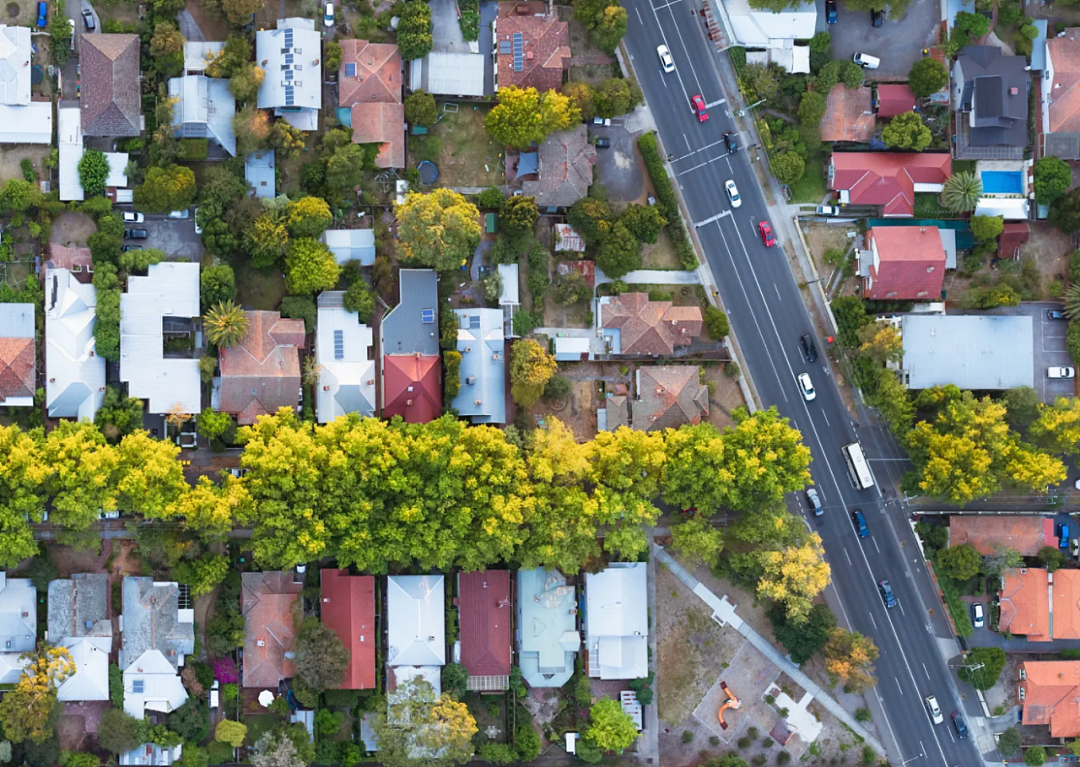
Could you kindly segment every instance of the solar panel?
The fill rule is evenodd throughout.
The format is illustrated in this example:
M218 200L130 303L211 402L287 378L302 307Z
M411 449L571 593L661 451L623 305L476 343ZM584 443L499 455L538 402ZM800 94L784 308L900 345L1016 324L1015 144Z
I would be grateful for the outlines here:
M499 54L511 54L512 50L511 44L510 40L502 40L499 44Z
M421 310L421 317L422 323L427 324L434 323L435 319L435 313L434 309L426 308Z
M343 330L334 330L334 350L335 360L343 360L344 353Z
M294 89L292 85L285 85L285 98L286 106L290 106L294 105Z
M294 57L292 53L286 53L285 57L285 63L288 64L292 64L294 59Z
M513 36L513 47L512 45L514 59L513 64L514 71L519 72L523 71L523 33L514 33Z
M356 75L356 63L346 63L345 68L345 75L351 77Z
M284 31L284 38L286 47L293 47L293 30L290 28Z
M292 70L287 70L285 73L285 80L290 82L293 78L294 74Z
M144 692L144 680L133 680L133 687L132 692L140 694Z

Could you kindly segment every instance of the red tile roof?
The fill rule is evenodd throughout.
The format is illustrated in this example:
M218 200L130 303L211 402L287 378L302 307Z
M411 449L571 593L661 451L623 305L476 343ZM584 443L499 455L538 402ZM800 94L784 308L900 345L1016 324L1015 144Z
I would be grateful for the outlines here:
M303 584L295 582L290 571L242 573L242 611L245 621L245 630L243 664L243 686L277 688L280 680L294 677L295 667L292 656L295 652L295 632L292 610L294 603L299 599Z
M1060 132L1068 133L1080 131L1080 28L1074 27L1065 30L1062 36L1049 38L1046 42L1048 62L1053 66L1053 82L1044 84L1044 91L1050 94L1049 114L1049 124L1044 128L1049 133Z
M384 355L383 398L383 417L388 419L399 414L407 423L427 423L440 416L442 405L442 388L440 382L440 358L436 356L416 355Z
M1000 601L1000 609L999 630L1026 636L1029 641L1052 641L1048 591L1049 581L1047 569L1027 569L1005 571L1003 575L1003 587L999 595Z
M1080 639L1080 570L1070 569L1058 569L1053 573L1052 634L1054 639Z
M938 299L941 294L946 262L946 255L938 229L934 227L892 227L884 226L867 230L867 245L872 252L876 245L878 266L870 265L870 278L864 278L864 297L875 300L898 299Z
M663 355L672 353L675 345L687 345L701 333L703 319L700 307L676 307L669 301L650 301L647 293L624 293L603 304L601 310L601 321L604 328L620 329L621 338L621 354Z
M1053 519L1049 517L1008 515L993 517L954 515L949 519L950 545L972 544L983 556L994 554L998 549L1013 549L1026 557L1035 557L1043 546L1059 547L1058 537L1054 533Z
M498 87L516 86L522 88L535 87L538 91L557 90L562 86L563 69L568 66L571 55L568 24L546 14L547 6L541 2L524 2L520 3L501 3L507 10L496 19L497 50L501 50L500 43L504 41L512 43L514 33L521 33L523 40L523 71L514 71L514 53L497 53L496 68Z
M402 103L402 62L400 53L397 45L372 43L362 40L349 39L341 41L342 61L339 73L339 107L348 107L358 103ZM346 76L348 65L355 65L355 75Z
M821 122L821 133L823 141L838 142L867 142L872 137L876 123L872 107L871 90L867 86L849 90L842 84L837 84L829 91L826 101L826 109Z
M848 192L848 203L856 205L882 206L885 216L913 216L915 184L942 185L951 173L951 157L944 153L920 153L916 154L853 152L833 152L830 169L831 189Z
M375 163L379 168L403 168L405 164L405 137L404 106L399 103L372 102L374 103L356 103L351 107L352 141L357 144L381 144Z
M638 399L634 404L632 427L644 431L654 431L669 428L678 428L686 424L698 424L709 415L708 389L700 383L699 368L695 365L678 365L674 366L643 367L638 369Z
M510 674L511 664L511 619L513 608L510 596L510 581L509 572L505 570L490 570L482 572L460 572L459 577L459 592L461 655L461 662L471 676L506 676Z
M1002 233L999 238L999 258L1012 258L1021 244L1029 241L1030 231L1027 223L1021 222L1014 223L1006 223Z
M915 100L910 87L906 84L883 84L877 86L878 100L877 112L878 116L883 118L896 116L913 110L915 106Z
M344 678L338 688L355 690L375 688L376 625L373 576L351 576L347 570L331 569L322 569L320 573L321 585L321 618L323 623L337 634L350 653L350 660Z
M10 337L0 337L0 402L11 398L30 398L34 397L36 371L35 338L31 336L18 338Z
M275 413L280 407L297 408L301 380L298 350L304 346L305 332L303 319L282 319L279 312L263 311L248 311L247 315L249 323L248 334L232 347L219 349L221 374L220 411L237 414L239 425L253 424L259 415Z
M1022 723L1026 725L1049 725L1051 738L1068 738L1080 735L1080 661L1026 661L1021 666L1025 678L1017 685L1024 693Z

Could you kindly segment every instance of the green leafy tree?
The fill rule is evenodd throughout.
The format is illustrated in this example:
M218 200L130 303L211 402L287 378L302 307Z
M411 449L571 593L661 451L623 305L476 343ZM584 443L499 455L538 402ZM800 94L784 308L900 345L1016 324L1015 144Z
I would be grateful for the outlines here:
M249 325L247 313L231 301L215 304L204 316L204 326L206 330L208 340L216 346L223 348L229 348L240 341L247 334Z
M205 267L201 272L200 278L201 286L200 293L202 307L206 309L216 304L224 303L233 300L236 294L235 277L232 267L226 264Z
M1073 456L1080 452L1080 399L1074 398L1058 397L1052 405L1040 407L1038 416L1031 426L1029 432L1032 441L1053 453L1060 453Z
M1003 232L1004 220L1003 216L995 216L975 215L970 220L970 225L972 233L977 241L981 243L996 241L997 237Z
M730 330L728 318L723 311L710 305L705 308L704 317L704 324L711 338L718 341L727 336Z
M442 674L442 685L443 691L449 694L459 701L467 694L467 684L469 676L469 672L464 666L459 663L450 663L443 667Z
M343 54L340 44L335 41L324 43L323 50L324 60L323 61L324 71L334 72L339 70L342 62Z
M977 690L988 690L995 686L1004 668L1006 661L1006 656L1003 649L995 647L981 647L974 648L965 655L963 664L957 672L960 679L969 683Z
M1013 755L1021 748L1022 742L1021 736L1019 730L1015 727L1010 727L1002 732L998 737L998 750L1001 755L1005 757Z
M437 122L437 108L434 96L421 89L415 91L405 98L404 103L405 120L410 124L425 127L432 127Z
M531 339L524 339L515 343L512 348L510 377L511 377L511 394L516 402L526 408L532 407L543 393L545 385L557 370L557 364L552 356L537 342Z
M268 141L269 146L280 156L286 159L291 159L296 157L306 150L306 132L291 125L284 120L277 120L272 124Z
M1064 556L1058 548L1051 546L1044 546L1038 552L1037 557L1043 564L1049 572L1053 572L1060 568L1064 561Z
M235 69L229 79L229 91L239 105L247 105L256 103L258 92L265 78L265 71L254 63Z
M533 87L523 89L513 86L499 88L497 95L497 105L490 111L485 119L485 128L492 138L500 143L516 148L524 148L534 143L540 144L551 133L563 130L580 121L580 112L570 98L556 91L547 91L540 93Z
M982 194L982 183L978 176L972 171L959 171L951 175L944 183L941 198L942 204L950 210L958 213L972 211L975 207Z
M609 277L617 279L632 271L640 269L642 265L641 250L641 243L627 227L623 222L617 221L610 228L602 240L595 257L596 264Z
M1012 428L1025 430L1035 421L1039 414L1039 410L1042 403L1037 391L1031 387L1015 387L1006 391L1002 396L1002 401L1007 410L1007 419Z
M1030 767L1038 767L1046 763L1046 752L1044 747L1040 746L1031 746L1024 751L1024 763Z
M408 193L404 202L396 207L398 222L398 257L421 266L429 266L441 271L454 271L472 257L481 235L478 210L461 195L449 189L437 189L429 194Z
M918 151L922 151L930 145L932 138L931 132L917 112L911 111L892 118L889 123L882 131L882 140L891 148Z
M926 98L939 91L948 84L948 71L944 64L930 57L923 57L914 64L909 72L908 83L915 98Z
M706 514L694 513L689 519L671 528L672 548L685 558L703 563L711 567L715 564L723 547L723 539L721 531L712 525L710 519Z
M75 665L67 648L41 644L35 650L22 654L26 664L13 688L7 691L0 703L0 723L8 740L15 743L31 742L40 745L53 735L56 720L52 715L57 705L57 688L69 677L75 673Z
M39 206L42 200L42 194L38 185L19 178L9 178L0 189L0 209L9 212L20 213Z
M940 549L936 557L936 565L939 572L958 581L965 581L977 575L981 569L982 558L977 549L969 544L953 545L946 549Z
M432 50L433 42L431 11L427 3L422 0L410 0L404 4L400 13L397 31L397 43L403 59L409 61L423 58Z
M594 703L590 710L589 723L584 736L603 751L614 751L620 754L637 739L637 731L630 716L622 710L621 704L616 700L604 697Z
M98 746L114 754L125 753L134 749L143 743L141 728L142 722L129 715L120 708L108 708L102 713L99 723L97 734Z
M1070 234L1080 230L1080 187L1067 191L1051 203L1048 218L1049 223L1064 233ZM2 191L0 191L0 203L2 203Z
M805 172L805 161L800 155L790 151L783 151L774 154L770 161L770 166L775 177L781 184L791 184L801 179Z
M630 113L643 99L639 86L632 80L616 77L602 81L591 93L594 116L609 118Z
M387 716L378 715L372 726L380 745L379 760L388 767L418 767L425 764L434 767L447 767L469 761L474 753L472 738L477 732L476 722L465 704L456 701L445 692L437 699L430 684L418 676L402 684L389 702Z
M153 34L150 41L150 52L156 70L164 77L174 77L180 74L183 69L183 48L186 41L175 24L167 21L160 21L155 24Z
M78 164L79 180L86 196L104 195L106 184L110 170L109 162L102 151L95 149L86 149Z
M290 293L296 295L309 295L325 290L332 289L336 286L341 270L332 253L326 245L312 238L291 240L286 250L285 260L286 272L286 286Z
M1070 167L1066 162L1055 157L1045 156L1036 161L1034 168L1034 187L1037 204L1049 205L1064 194L1070 188L1072 181Z
M177 580L189 584L192 597L196 598L211 593L226 577L230 569L230 563L228 557L224 555L207 554L197 559L182 561L174 570Z
M272 266L284 255L289 239L285 218L268 212L256 218L252 224L243 233L243 245L246 251L250 254L252 266L256 268L266 268Z
M232 416L228 413L216 411L207 406L198 417L197 422L198 433L209 439L215 439L225 433L233 424Z
M247 733L247 726L239 722L222 718L215 729L215 741L228 744L235 748L242 746Z
M376 307L376 298L374 293L370 291L362 280L358 280L349 286L344 295L343 302L344 308L348 311L357 313L360 322L366 324L370 322Z
M727 486L727 497L722 505L735 510L751 512L778 503L786 493L802 489L810 483L809 471L810 451L802 442L800 433L773 407L750 414L745 408L738 408L731 412L736 424L723 432L724 454L722 461L721 476Z
M343 644L337 633L314 617L308 617L302 623L297 637L296 648L296 677L306 689L317 694L340 685L349 662L349 651Z
M290 235L295 238L317 238L333 223L333 215L324 199L316 197L306 196L288 204L286 211L286 222Z
M585 240L590 245L598 245L609 232L615 221L615 217L607 202L591 198L585 198L573 204L567 212L567 219L570 224Z
M775 603L768 611L768 616L777 640L786 647L793 662L802 665L815 655L822 651L836 626L836 616L825 604L814 605L805 621L797 622L789 620L783 607Z
M506 199L502 204L500 216L500 222L505 230L511 233L518 233L531 232L539 217L539 211L534 198L526 196L515 196Z
M807 91L802 94L798 109L798 118L800 123L808 125L817 125L821 121L826 109L826 99L824 95L815 91Z
M573 4L573 15L590 33L591 40L594 45L609 54L613 54L619 42L626 33L628 17L626 11L617 0L576 0Z
M593 89L587 82L571 80L564 84L562 88L562 93L567 96L580 111L583 120L590 121L597 116L597 111Z
M146 174L144 183L135 190L135 204L147 212L160 213L186 209L193 203L197 191L194 173L190 168L177 165L163 167L151 167Z
M118 388L110 386L106 388L101 407L95 415L94 422L109 442L114 444L119 442L121 438L143 427L144 404L142 400L133 397L123 398Z
M656 243L663 227L668 223L661 214L657 206L647 205L635 205L631 204L625 209L619 220L637 240L652 244Z

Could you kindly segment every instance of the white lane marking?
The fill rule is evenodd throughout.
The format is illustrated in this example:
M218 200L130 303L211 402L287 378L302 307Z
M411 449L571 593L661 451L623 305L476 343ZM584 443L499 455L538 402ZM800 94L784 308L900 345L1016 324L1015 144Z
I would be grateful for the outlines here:
M873 612L869 612L868 614L875 629L876 631L877 629L877 625L872 613Z
M660 32L664 44L671 53L671 47L660 23L657 12L650 2L650 9L655 19L657 28ZM681 67L676 67L675 72L676 76L679 81L685 99L689 100L690 95L681 77ZM689 62L689 57L687 57L687 65L694 74L695 80L697 80L696 72L694 72L693 67ZM674 22L674 15L672 11L672 19ZM685 55L685 42L683 47ZM678 32L678 27L676 24L676 29ZM680 41L682 40L680 31ZM700 83L698 83L699 87L700 94Z
M876 539L872 539L873 542L876 550L879 555L881 554L880 549L877 544Z
M726 210L722 212L702 221L694 223L695 228L700 228L715 221L717 221L723 217L732 215L730 210Z
M657 10L661 10L682 1L683 0L673 0L663 5L657 6L653 9Z
M903 609L902 603L898 600L897 604L901 611L901 614L906 616L906 614Z
M904 690L902 685L901 685L896 677L894 677L894 681L899 689L902 695L904 694Z
M819 411L821 413L827 424L827 425L831 427L831 423L828 418L827 413L825 409L823 409Z
M951 728L946 727L946 730L949 734L951 740L955 743L956 739L953 732Z
M853 563L848 552L846 548L844 550L845 557L847 558L849 566L853 566Z
M706 108L710 108L710 109L715 107L726 103L726 99L723 98L716 101L712 102L706 104Z
M688 150L691 150L691 146L689 141L684 132L683 136L685 141L687 145Z
M644 26L644 22L641 16L640 11L636 5L635 4L634 8L638 18L641 25Z
M706 145L700 149L692 151L671 161L671 163L678 162L713 147L723 143L723 139Z
M924 669L924 673L925 673L928 680L932 680L927 669L925 663L920 664L922 665Z
M703 168L717 161L725 159L728 155L721 155L700 163L676 174L676 176L681 176L692 172L701 168Z
M673 9L669 7L667 9L671 15L673 24L683 50L684 59L692 74L697 85L697 94L703 94L703 90L695 68L692 63L692 58L689 53L689 50L683 37L680 24L676 21ZM659 18L657 13L657 9L652 7L650 2L650 6L656 19L658 28L660 25ZM691 96L683 87L687 99ZM680 85L683 85L682 80L680 75ZM680 71L677 68L676 72ZM665 43L667 42L665 36Z
M777 294L778 300L782 302L781 294L780 293L777 285L774 282L774 287L775 291Z

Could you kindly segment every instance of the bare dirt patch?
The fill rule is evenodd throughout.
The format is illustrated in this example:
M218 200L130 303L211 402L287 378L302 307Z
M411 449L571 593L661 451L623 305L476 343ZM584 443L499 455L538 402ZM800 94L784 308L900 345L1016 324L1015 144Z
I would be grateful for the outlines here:
M208 13L201 2L188 2L185 9L190 13L206 40L225 40L230 31L229 25L225 19L212 16Z
M1046 222L1029 222L1030 240L1021 246L1021 257L1035 258L1045 282L1058 278L1064 279L1068 270L1068 255L1075 250L1070 236L1061 232Z
M86 728L85 717L77 715L69 715L65 713L61 718L57 726L57 732L61 750L76 752L84 750L84 745L89 739Z
M85 214L73 211L64 211L53 221L50 239L50 243L70 247L86 247L87 238L96 231L96 226L93 220Z
M642 250L643 269L665 269L678 270L682 268L673 244L665 229L655 244L644 244Z
M554 290L549 289L544 298L544 308L543 327L570 328L588 328L586 321L589 317L592 304L589 300L580 301L570 305L559 304L554 297Z
M597 433L596 411L600 397L595 383L587 380L572 381L573 391L569 397L552 402L541 400L531 411L538 422L552 418L558 419L571 429L577 442L585 442L594 438Z
M709 398L710 407L708 421L718 428L734 425L734 421L730 413L737 407L745 406L745 400L737 381L726 374L723 365L703 366L703 378L707 386L711 383Z
M49 556L56 566L60 578L65 579L70 577L74 573L89 573L100 572L108 555L105 546L101 546L101 551L75 548L53 543L48 545Z
M50 153L50 147L34 145L15 145L0 151L0 178L22 178L21 162L25 159L30 159L39 178L49 178L49 172L43 161Z
M838 250L846 253L854 240L848 235L857 231L854 227L809 223L805 223L801 225L819 276L824 279L824 284L831 287L836 283L836 267L825 262L824 255L827 250ZM858 281L853 278L848 278L845 283L832 291L833 296L853 292Z

